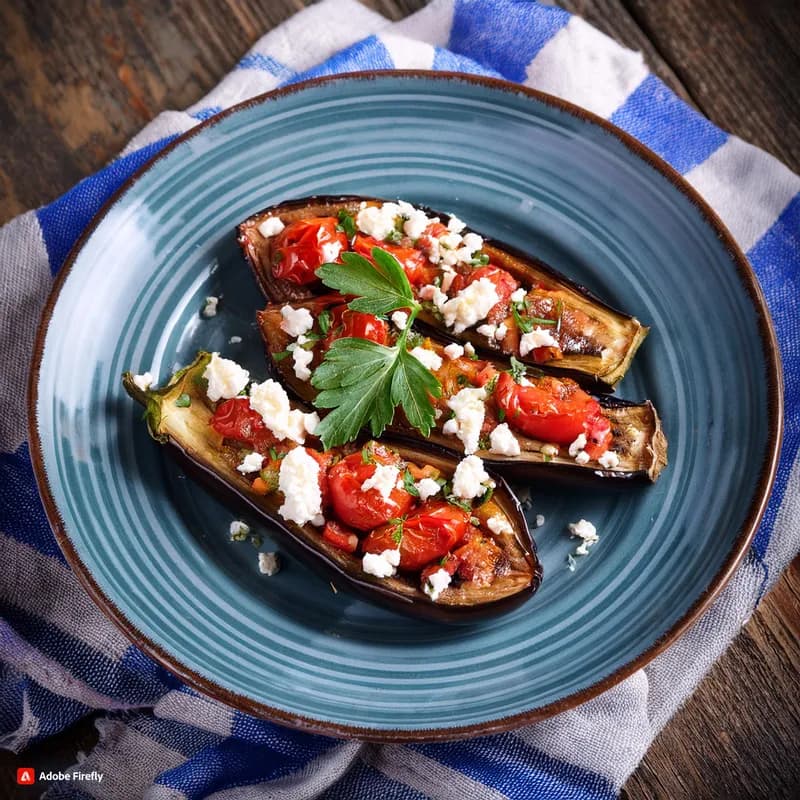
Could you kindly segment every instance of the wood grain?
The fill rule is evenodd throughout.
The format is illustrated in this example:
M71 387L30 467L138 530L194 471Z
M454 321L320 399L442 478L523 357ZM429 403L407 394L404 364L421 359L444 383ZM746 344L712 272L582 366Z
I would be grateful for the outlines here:
M33 0L0 0L0 222L52 199L111 159L148 120L165 108L185 108L206 94L260 36L305 5L304 0L88 0L41 4ZM795 563L687 703L661 733L622 793L629 799L796 798L800 780L800 561ZM676 92L724 128L778 155L796 170L800 169L800 19L795 1L709 0L566 0L562 4L629 47L641 50L652 69ZM71 764L77 749L89 749L97 738L90 718L31 749L25 756L35 765L53 769ZM395 20L424 5L424 0L371 0L367 4ZM0 750L0 775L25 761Z

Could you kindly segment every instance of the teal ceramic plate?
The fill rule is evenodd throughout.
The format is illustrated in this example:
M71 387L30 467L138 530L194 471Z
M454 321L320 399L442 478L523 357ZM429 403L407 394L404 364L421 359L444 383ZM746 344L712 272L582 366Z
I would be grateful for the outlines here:
M780 435L780 389L773 337L761 293L744 258L713 214L675 173L625 135L576 108L509 84L454 75L392 74L346 76L313 82L253 100L189 133L147 166L104 209L69 259L43 321L32 379L34 454L45 504L62 548L98 603L143 649L191 684L244 710L318 731L388 740L445 738L512 727L568 708L608 687L649 660L695 618L730 575L757 525L770 487ZM619 393L629 399L651 398L660 410L670 444L670 464L655 486L618 492L531 485L532 511L547 519L536 535L545 572L543 587L526 605L506 616L465 627L441 627L400 617L351 598L291 560L273 579L258 574L255 549L227 539L232 514L189 479L146 434L139 408L122 392L121 372L150 370L163 381L200 348L220 351L262 376L266 367L253 316L262 299L234 241L234 224L266 205L310 194L352 194L405 198L456 214L474 228L544 259L653 328ZM565 558L574 546L564 526L582 517L595 522L602 541L570 573ZM199 315L206 294L221 296L219 315L209 321Z

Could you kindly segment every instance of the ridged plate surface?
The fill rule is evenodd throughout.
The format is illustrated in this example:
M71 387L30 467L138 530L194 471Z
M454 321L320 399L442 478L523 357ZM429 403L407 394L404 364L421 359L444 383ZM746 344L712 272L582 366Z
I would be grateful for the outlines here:
M466 80L417 76L334 80L263 100L208 125L160 158L113 203L77 254L52 312L40 365L37 412L43 462L71 556L80 560L109 608L148 649L211 693L233 692L241 705L326 730L365 728L374 736L435 735L462 728L512 724L508 717L554 710L627 670L677 625L728 569L764 491L764 471L771 456L767 348L758 309L730 252L690 198L618 138L589 120L527 94ZM298 196L343 193L399 197L455 213L473 228L535 254L653 327L619 393L629 399L651 398L660 410L670 445L670 464L655 486L613 492L530 485L533 509L547 518L536 534L545 571L543 587L525 606L508 616L467 627L446 628L412 621L352 599L290 559L274 578L259 576L253 547L227 541L232 514L188 478L146 434L140 411L121 389L121 372L152 370L162 381L203 347L237 359L261 377L266 369L253 317L262 300L234 242L234 224L263 206ZM565 566L573 546L564 525L582 517L594 521L602 539L572 573ZM207 321L199 315L206 294L221 296L219 316Z

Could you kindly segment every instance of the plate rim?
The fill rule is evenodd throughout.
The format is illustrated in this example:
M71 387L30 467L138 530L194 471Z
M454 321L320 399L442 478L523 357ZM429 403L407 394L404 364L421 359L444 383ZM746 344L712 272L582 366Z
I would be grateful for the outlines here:
M381 743L443 742L508 731L563 713L601 694L651 662L693 624L721 592L748 551L766 509L776 476L783 435L783 381L780 351L768 306L753 268L720 217L682 175L640 141L595 113L555 96L502 79L450 71L408 70L374 70L349 72L311 78L249 98L210 117L175 138L142 164L101 206L71 248L51 288L37 328L27 386L27 426L33 471L49 524L68 563L95 604L143 652L190 687L237 710L309 733ZM109 211L155 164L179 146L233 114L293 94L329 84L374 80L386 77L413 80L456 81L526 97L572 115L613 135L633 154L663 176L690 201L724 246L755 309L767 374L768 439L756 489L745 520L723 564L684 615L635 658L589 686L553 702L492 720L445 728L393 729L344 724L285 711L228 689L200 674L141 632L103 591L73 545L53 496L44 462L37 409L39 378L49 324L63 286L87 240L106 217Z

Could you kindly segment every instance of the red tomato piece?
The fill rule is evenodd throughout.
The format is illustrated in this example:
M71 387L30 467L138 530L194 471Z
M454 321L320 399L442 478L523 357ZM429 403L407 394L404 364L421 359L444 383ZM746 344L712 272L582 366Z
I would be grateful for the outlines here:
M455 574L459 566L460 562L458 558L454 554L448 553L447 555L424 568L420 576L421 585L423 585L430 577L441 569L445 570L451 576Z
M350 337L360 338L375 342L382 345L387 345L389 329L386 322L373 315L348 309L346 305L340 305L331 309L332 319L328 335L325 341L326 350L335 339Z
M451 549L462 541L470 527L470 514L444 501L427 501L409 515L401 524L402 531L399 544L400 554L400 569L414 571L419 570L432 561L446 555ZM392 550L397 548L398 523L389 523L371 531L362 542L362 551L370 553L380 553L387 549Z
M340 262L339 253L348 248L348 241L345 232L335 230L338 223L335 217L319 217L299 221L289 224L276 236L274 244L275 259L273 263L273 273L276 278L283 279L299 285L305 285L318 280L314 272L321 264L331 261Z
M428 261L427 256L421 251L412 247L405 247L381 241L369 236L358 234L353 243L353 250L372 261L372 247L379 247L395 256L403 268L412 286L421 286L432 281L438 273L438 269Z
M388 498L384 498L378 489L374 488L363 491L361 487L363 483L373 476L376 470L376 464L389 465L399 465L400 458L381 448L375 448L369 452L376 463L365 463L360 452L348 456L332 467L328 475L331 501L335 516L342 522L358 530L367 531L385 523L390 519L399 518L408 512L414 502L414 497L404 489L392 488Z
M226 400L219 404L210 422L213 429L223 437L234 440L263 454L269 447L277 443L276 439L266 426L260 414L250 407L248 397L237 397Z
M471 581L479 586L488 586L493 582L497 564L502 555L502 550L490 539L480 535L475 535L467 543L455 551L454 555L458 560L458 574L464 581Z
M504 413L509 426L532 438L559 444L570 444L582 434L587 435L587 442L591 442L593 450L587 451L591 458L598 458L610 445L612 438L609 420L603 416L599 403L579 387L573 380L550 377L542 377L529 387L517 384L509 373L502 372L498 380L494 394L497 405Z
M325 523L322 535L324 539L330 543L335 547L349 553L353 553L357 550L359 542L358 536L345 526L330 520Z

